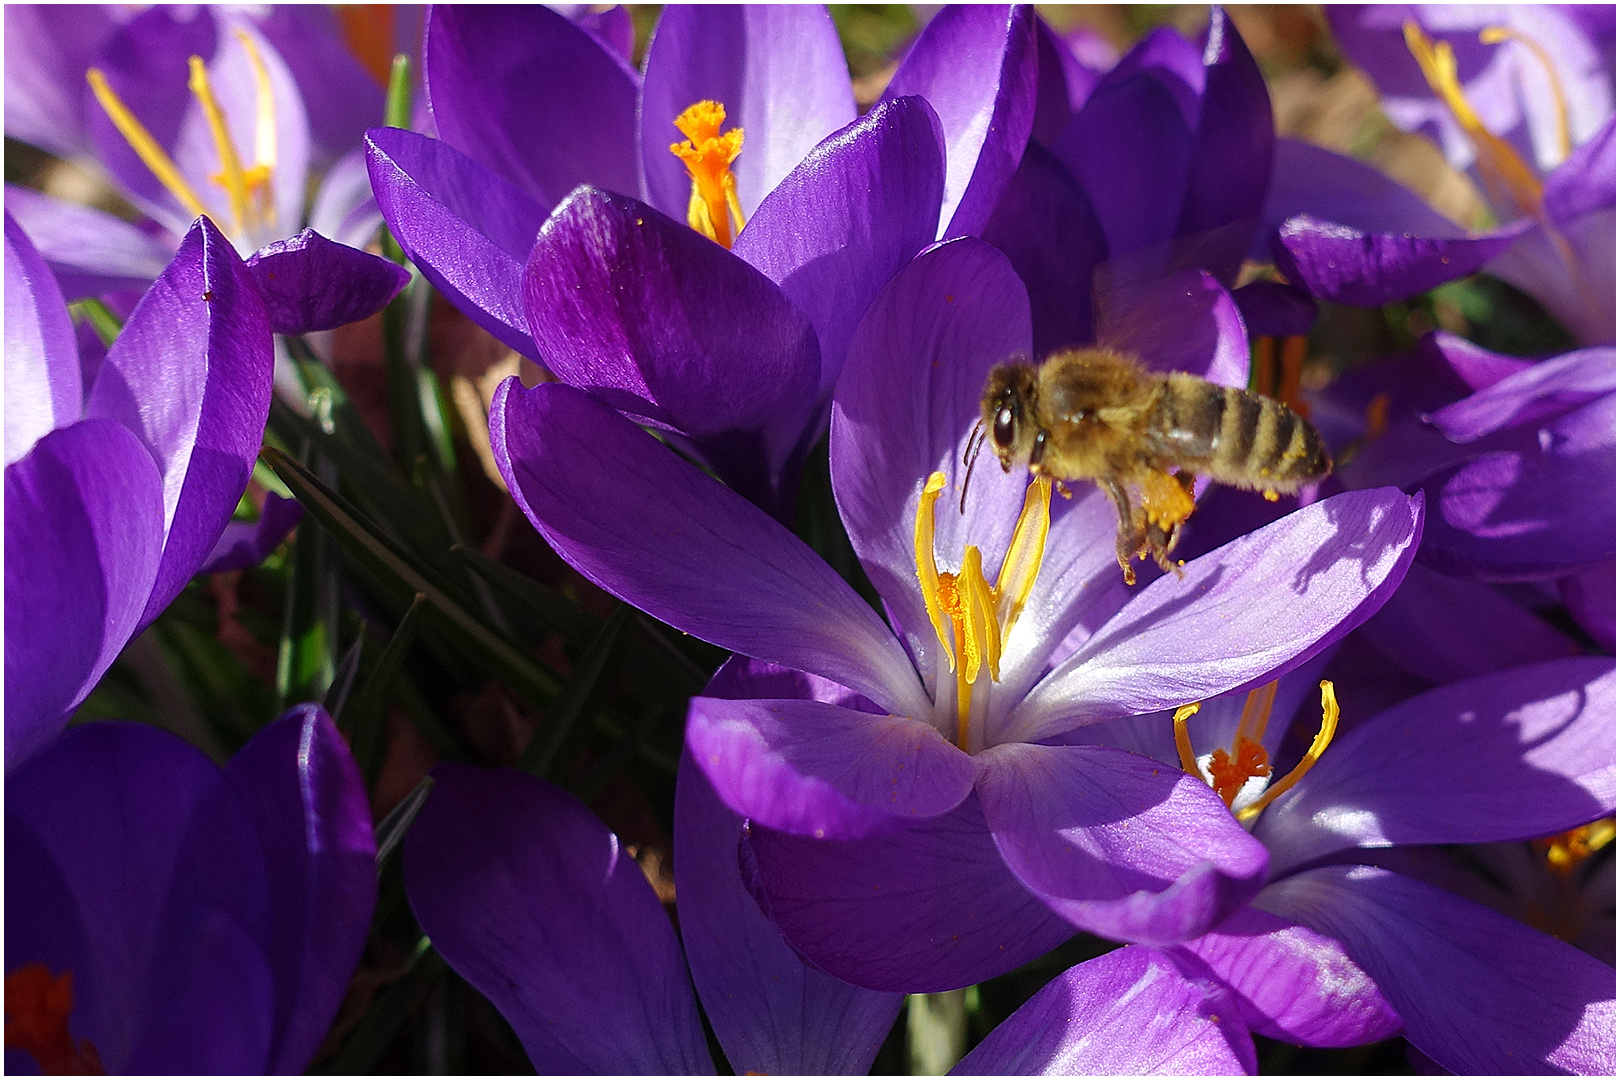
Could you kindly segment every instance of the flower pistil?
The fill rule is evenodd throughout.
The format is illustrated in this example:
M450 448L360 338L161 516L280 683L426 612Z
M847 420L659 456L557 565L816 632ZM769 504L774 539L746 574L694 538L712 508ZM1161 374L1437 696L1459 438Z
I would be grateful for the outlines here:
M730 166L741 152L744 136L743 128L734 127L723 133L719 130L726 118L725 106L712 100L702 100L688 107L673 122L687 140L671 144L670 151L684 163L692 183L687 219L692 228L729 249L735 232L740 232L745 221L736 190L736 181Z
M74 1005L71 970L54 977L45 965L36 963L24 966L7 974L5 980L5 1046L9 1049L18 1049L33 1055L42 1073L50 1075L80 1075L103 1074L105 1070L97 1052L88 1039L74 1043L67 1024Z
M1200 710L1198 702L1183 706L1173 716L1176 743L1183 770L1206 781L1221 797L1241 823L1254 820L1264 808L1295 785L1322 756L1334 736L1340 711L1332 681L1320 681L1322 720L1318 732L1300 762L1277 783L1267 785L1273 771L1263 740L1275 698L1276 680L1249 693L1230 749L1218 748L1205 759L1195 756L1185 722Z

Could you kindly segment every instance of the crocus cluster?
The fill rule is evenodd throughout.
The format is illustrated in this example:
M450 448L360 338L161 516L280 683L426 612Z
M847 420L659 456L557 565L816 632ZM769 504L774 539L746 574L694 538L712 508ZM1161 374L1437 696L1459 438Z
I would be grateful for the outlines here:
M123 216L9 183L5 195L5 1036L8 1071L256 1073L401 1067L385 1050L417 1039L435 1068L475 1026L542 1074L864 1074L921 1031L916 995L971 1008L1017 984L1018 1000L957 1027L957 1073L1250 1073L1277 1066L1276 1047L1399 1047L1419 1071L1614 1073L1615 551L1614 12L1519 8L1333 7L1322 25L1400 129L1426 138L1482 199L1479 220L1455 223L1368 163L1279 134L1271 90L1234 13L1215 6L1196 34L1159 26L1120 48L1017 3L932 11L875 82L850 79L849 24L815 5L666 5L643 42L627 8L432 5L405 33L357 8L7 8L6 133L97 175ZM1091 349L1157 395L1195 386L1216 419L1136 420L1130 471L1056 448L1091 423L1094 407L1023 400L1038 454L1009 460L991 372ZM1520 356L1415 320L1431 290L1481 273L1519 289L1561 347ZM1280 499L1258 442L1258 392L1308 418L1336 466ZM392 431L375 434L337 374L335 330L393 305L380 336ZM1325 309L1383 308L1393 345L1310 370ZM539 365L540 381L489 378L451 425L438 381L481 352ZM1175 559L1135 568L1115 540L1132 525L1164 533ZM1193 475L1235 440L1256 492ZM399 419L431 429L438 455L411 460ZM230 736L188 742L201 700ZM465 435L495 482L454 466ZM1169 465L1166 447L1203 439L1210 454ZM132 701L145 722L101 718Z

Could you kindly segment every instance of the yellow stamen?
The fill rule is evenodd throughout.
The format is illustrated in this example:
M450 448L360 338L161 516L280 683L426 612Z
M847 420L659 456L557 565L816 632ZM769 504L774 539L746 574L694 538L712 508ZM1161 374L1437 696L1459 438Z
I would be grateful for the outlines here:
M278 158L276 113L273 86L268 68L252 36L245 29L237 28L235 34L243 48L255 76L255 128L254 165L245 171L244 178L249 189L258 199L261 217L267 228L276 228L277 213L271 181Z
M722 134L719 129L726 117L724 105L705 99L690 106L675 119L674 124L687 138L686 142L672 143L669 150L684 163L693 183L688 211L690 227L729 249L734 235L731 226L739 233L744 226L744 217L736 191L736 181L730 167L740 152L744 137L743 129L735 127Z
M1549 868L1561 877L1568 879L1582 863L1614 840L1616 835L1616 818L1609 817L1546 839L1535 841L1535 846L1542 851Z
M928 479L922 492L916 514L914 533L914 553L922 595L929 618L947 655L950 670L954 671L956 652L953 639L947 629L941 597L941 578L937 570L933 542L935 517L934 507L945 484L945 475L935 471ZM949 581L954 590L954 576Z
M1319 684L1321 695L1322 721L1317 734L1300 762L1280 781L1272 785L1254 802L1235 814L1240 823L1252 820L1268 805L1290 789L1305 775L1326 750L1334 735L1340 714L1333 683L1323 679Z
M1031 592L1042 561L1049 528L1052 479L1044 473L1036 476L1026 489L1025 501L1008 551L1004 558L994 591L996 620L1003 629L1003 637L1010 632Z
M1455 54L1447 41L1434 42L1426 36L1416 22L1408 21L1403 25L1406 43L1431 89L1449 109L1477 149L1481 175L1498 198L1512 200L1525 215L1537 214L1541 205L1542 186L1535 173L1508 143L1489 131L1465 97L1458 77Z
M221 173L214 177L215 182L223 187L228 197L235 231L241 232L248 228L251 209L251 198L243 168L230 135L224 114L212 91L205 65L201 57L193 55L188 60L190 71L189 88L202 107L221 165Z
M1175 740L1182 768L1187 774L1202 777L1190 740L1185 721L1200 710L1201 703L1195 702L1177 709L1173 716Z
M1528 48L1541 64L1548 77L1556 115L1560 149L1559 163L1567 158L1572 151L1573 143L1567 104L1555 66L1550 55L1542 45L1524 33L1507 27L1488 27L1480 30L1479 39L1483 44L1500 44L1510 40L1519 42Z
M98 102L119 132L145 165L159 181L180 203L193 218L206 215L206 208L167 153L112 89L100 69L92 68L86 72L86 78Z

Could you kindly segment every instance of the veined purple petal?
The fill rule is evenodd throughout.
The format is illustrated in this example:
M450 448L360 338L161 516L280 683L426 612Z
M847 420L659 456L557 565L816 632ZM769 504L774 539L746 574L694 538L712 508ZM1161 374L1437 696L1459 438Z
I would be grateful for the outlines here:
M1374 978L1404 1022L1407 1040L1443 1067L1461 1074L1524 1073L1530 1071L1607 1075L1615 1069L1615 970L1548 935L1440 889L1376 867L1334 867L1307 871L1267 888L1258 901L1267 909L1339 939L1354 962Z
M521 1038L537 1071L581 1070L603 1073L713 1073L680 945L659 902L635 862L601 821L568 792L515 770L486 770L444 761L434 769L435 788L403 842L406 889L414 914L447 962L495 1005Z
M759 824L797 835L853 839L900 819L930 818L954 809L974 789L974 760L951 744L926 719L869 713L816 701L788 699L740 700L699 697L692 700L687 723L687 747L729 808Z
M410 275L404 268L377 256L329 240L309 228L294 237L267 245L246 260L264 295L272 331L286 335L333 329L367 317L382 309L408 283Z
M77 421L84 407L78 348L73 326L56 279L29 238L8 210L5 215L4 460L8 467L28 453L35 443L49 432Z
M1371 978L1345 954L1343 946L1335 939L1256 907L1245 907L1208 934L1169 950L1177 956L1191 955L1233 993L1242 1021L1255 1031L1272 1039L1313 1046L1349 1046L1386 1039L1400 1032L1401 1021Z
M791 473L814 405L821 367L815 332L801 311L763 274L694 230L629 197L584 187L565 200L544 224L522 278L528 322L542 361L563 381L582 388L631 417L686 437L728 483L760 505L768 505L796 479Z
M991 734L992 742L1033 741L1089 721L1166 709L1272 679L1303 663L1369 617L1398 585L1414 553L1423 522L1423 500L1383 489L1349 492L1313 504L1186 564L1183 575L1167 574L1146 587L1074 655L1045 678L1012 714L1004 731Z
M1614 668L1612 658L1578 657L1532 665L1444 686L1410 699L1340 735L1312 770L1262 815L1255 833L1267 843L1278 872L1345 848L1526 839L1558 833L1611 813L1615 802Z
M363 950L377 898L376 850L369 801L363 778L341 735L320 705L300 705L255 736L229 763L225 773L253 817L266 855L275 920L270 954L277 985L273 1049L269 1071L294 1074L307 1068L333 1020Z
M1171 945L1207 932L1257 892L1266 880L1267 856L1264 847L1239 826L1221 799L1199 778L1128 752L1105 747L1014 744L992 747L975 758L980 768L978 790L991 835L1009 868L1028 888L1078 927L1110 939Z
M112 421L90 419L47 434L24 457L5 468L5 755L7 771L61 731L70 711L83 700L134 633L151 592L161 558L163 530L161 477L135 435Z
M1570 223L1587 214L1614 207L1616 187L1615 121L1612 115L1599 132L1574 150L1568 159L1547 177L1543 195L1543 210L1551 221L1559 224Z
M638 192L635 123L639 78L626 61L567 18L541 6L492 7L440 5L430 9L423 45L425 89L439 137L545 206L553 206L578 184L589 183L626 194Z
M820 400L828 399L842 367L852 334L879 290L934 237L944 174L944 148L937 118L922 98L908 97L882 102L864 116L825 139L765 197L734 244L732 252L766 274L804 312L816 330L821 349Z
M538 202L446 143L398 128L372 128L366 136L368 165L378 206L393 235L430 282L468 316L508 346L533 359L538 357L522 302L523 268L551 204Z
M902 646L869 606L809 548L762 511L661 446L653 438L583 391L561 384L543 384L527 391L510 379L498 389L491 410L491 440L495 458L520 508L563 557L590 580L673 626L737 652L824 676L867 695L878 705L902 715L925 716L932 707Z
M36 145L66 159L89 150L84 110L84 71L92 65L96 53L116 30L123 14L112 5L89 4L60 7L20 3L5 10L4 121L6 136Z
M1572 352L1531 365L1507 376L1463 400L1447 406L1430 415L1427 419L1454 442L1471 442L1493 432L1513 426L1532 423L1564 413L1615 391L1615 349L1608 346Z
M688 750L676 779L675 874L683 936L693 980L732 1069L755 1074L861 1074L869 1069L902 1004L902 996L854 987L811 967L787 945L778 929L764 917L741 877L738 855L745 822L720 801Z
M250 569L259 566L303 518L303 506L294 499L284 499L270 491L258 520L253 522L232 522L227 525L205 563L198 570L199 575Z
M639 103L639 145L650 204L671 217L684 221L693 187L685 166L668 148L685 138L673 123L682 112L699 101L714 100L726 108L726 129L743 128L745 144L731 168L744 217L750 218L763 199L823 140L857 118L847 67L834 24L824 9L806 5L751 5L670 5L663 10L646 53L646 74Z
M150 235L120 219L96 209L61 200L24 188L7 184L5 191L6 210L16 217L58 279L64 296L76 299L126 289L145 289L163 270L174 251L171 243Z
M148 623L177 595L211 551L244 490L261 444L269 407L273 351L266 311L256 282L230 244L205 217L191 228L174 260L139 303L110 350L87 397L86 416L116 420L135 432L157 463L163 478L164 557L141 623Z
M957 1075L1211 1075L1252 1073L1256 1068L1254 1044L1245 1027L1229 1014L1229 997L1207 983L1188 978L1171 959L1149 947L1129 946L1073 967L1044 987L999 1026L951 1071Z
M930 992L956 988L1001 975L1045 953L1072 936L1075 929L1027 890L1008 870L987 829L976 795L951 813L858 840L814 840L753 826L747 831L745 871L758 874L752 888L762 908L796 950L822 970L857 985L900 992Z
M1034 12L1027 5L948 5L930 20L899 65L884 92L885 99L914 94L926 98L941 120L946 146L946 172L938 235L943 238L977 234L984 228L1020 162L1034 122L1038 67Z

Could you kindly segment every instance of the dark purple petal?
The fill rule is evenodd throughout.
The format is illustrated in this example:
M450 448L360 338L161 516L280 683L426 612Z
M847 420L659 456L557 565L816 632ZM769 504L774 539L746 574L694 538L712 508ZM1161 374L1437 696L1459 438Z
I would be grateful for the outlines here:
M1264 885L1267 867L1266 850L1237 823L1224 803L1201 779L1138 755L1106 747L1003 744L978 755L980 800L996 846L1017 878L1077 927L1110 939L1169 945L1208 932Z
M1031 692L993 741L1032 741L1094 720L1162 710L1273 679L1309 659L1368 618L1399 584L1415 550L1424 519L1422 500L1383 489L1346 493L1315 503L1186 564L1183 575L1168 574L1152 583Z
M589 183L630 195L640 188L634 155L638 78L629 64L594 36L565 17L541 6L443 6L430 9L423 46L425 89L440 138L512 184L541 205L553 206L578 184Z
M259 565L276 549L303 517L303 507L294 499L284 499L270 491L257 522L232 522L226 526L208 559L199 569L199 575L250 569Z
M797 835L852 839L899 819L934 817L955 808L973 790L974 760L950 743L924 719L864 712L811 700L734 700L694 697L687 720L687 747L729 808L757 823Z
M363 950L377 898L376 850L369 801L363 778L341 735L320 705L300 705L255 736L228 764L226 774L255 821L266 856L275 921L270 956L278 987L271 1073L298 1073L306 1068L332 1023Z
M1271 181L1263 213L1266 229L1251 257L1266 259L1271 253L1264 243L1274 229L1298 214L1372 234L1403 234L1444 239L1462 239L1466 231L1433 208L1415 192L1393 180L1371 165L1300 140L1280 137L1276 142Z
M90 4L61 7L46 5L21 4L8 7L4 15L5 35L4 127L7 136L42 147L65 159L89 151L84 111L84 71L94 63L95 54L116 29L123 13L111 5Z
M1042 955L1073 935L1074 928L1033 895L1009 872L988 831L975 795L951 813L860 840L813 840L753 826L748 830L745 869L758 873L753 889L766 913L796 950L824 971L858 985L901 992L930 992L956 988L998 976Z
M1616 565L1611 559L1558 580L1560 596L1574 620L1604 648L1613 651L1616 638L1615 602L1616 598Z
M683 757L677 780L675 822L675 874L683 939L696 988L732 1068L742 1075L865 1074L903 1003L900 995L855 988L808 965L785 943L779 930L764 917L741 877L738 858L744 821L722 803L689 752Z
M1353 961L1374 978L1404 1022L1407 1040L1443 1067L1461 1074L1521 1074L1531 1071L1607 1075L1615 1071L1615 970L1548 935L1437 888L1373 867L1328 867L1306 872L1267 888L1260 896L1265 908L1341 940Z
M1569 223L1587 214L1614 206L1616 194L1616 172L1615 121L1612 115L1602 129L1593 137L1575 149L1568 159L1548 176L1543 193L1543 210L1550 220L1557 224Z
M524 296L530 329L543 362L563 381L586 390L628 416L686 437L727 482L755 502L772 508L796 478L791 476L816 396L821 367L815 332L801 311L765 275L693 230L628 197L586 188L569 197L543 226L524 273Z
M512 769L493 771L445 761L434 769L435 788L403 842L406 892L419 923L449 964L495 1005L520 1036L538 1072L585 1070L600 1073L713 1073L680 947L668 918L638 866L602 822L567 791Z
M1616 390L1615 349L1609 347L1582 350L1554 357L1512 373L1467 398L1436 411L1427 418L1453 442L1470 442L1504 428L1532 423L1573 410Z
M742 127L745 143L731 168L743 214L750 218L757 206L824 139L857 118L847 67L835 26L825 10L808 5L670 5L664 9L647 50L646 74L639 106L639 139L649 203L669 216L684 221L693 184L684 165L668 148L685 139L673 122L685 109L702 100L714 100L726 108L726 129Z
M1287 337L1307 334L1316 320L1317 305L1308 293L1281 283L1259 280L1234 290L1232 296L1240 311L1246 328L1255 337Z
M17 218L59 280L64 296L75 299L128 289L145 289L163 270L173 253L172 241L157 238L120 219L91 207L67 202L24 188L8 185L5 190L6 210Z
M878 291L919 251L934 239L944 174L944 149L937 119L923 99L908 97L883 102L815 147L761 202L731 250L777 283L815 326L821 350L820 400L828 399L842 367L852 334Z
M577 13L570 13L575 22L598 37L628 63L633 63L635 29L627 8L622 4L616 4L603 11L592 10L593 5L578 5L582 10Z
M1178 956L1191 955L1233 993L1242 1021L1259 1034L1282 1041L1313 1046L1350 1046L1389 1038L1398 1033L1402 1023L1371 978L1346 956L1339 941L1255 907L1243 908L1210 933L1170 950Z
M374 128L367 133L367 154L372 186L379 208L392 233L426 278L464 313L505 344L531 358L538 357L522 304L522 270L552 203L538 202L446 143L402 129Z
M4 334L5 462L8 466L24 456L39 439L54 429L77 422L84 406L78 347L75 334L58 282L33 244L8 210L5 215L5 329Z
M1256 1068L1254 1044L1246 1028L1229 1014L1228 996L1206 982L1189 979L1170 958L1150 948L1130 946L1075 966L1045 986L998 1027L951 1071L957 1075L1212 1075L1252 1073Z
M357 147L366 129L376 124L383 114L384 92L346 44L332 10L316 5L277 5L254 12L254 24L283 60L298 88L306 110L316 166L323 166Z
M946 172L938 235L943 238L977 234L984 228L1020 162L1034 122L1038 66L1034 12L1029 6L947 5L929 21L896 70L885 91L885 99L914 94L926 98L941 120L947 150Z
M88 395L86 415L117 420L135 432L155 459L163 476L165 535L163 558L142 622L149 622L175 597L212 550L246 486L263 437L270 402L273 347L265 307L254 278L226 239L203 217L192 228L172 262L135 309L108 354Z
M1237 304L1210 272L1199 270L1186 270L1148 282L1127 282L1117 278L1110 284L1113 291L1099 312L1098 343L1137 355L1151 371L1188 371L1218 385L1247 388L1250 356L1248 335Z
M1425 335L1419 342L1417 349L1419 357L1433 364L1443 365L1456 375L1470 391L1480 391L1513 374L1529 369L1536 361L1512 357L1489 351L1468 340L1442 330ZM1455 394L1446 394L1446 402L1454 400Z
M1340 736L1306 776L1263 813L1256 832L1272 852L1278 872L1343 848L1527 839L1561 832L1613 812L1615 800L1614 668L1612 658L1581 657L1547 662L1440 687L1389 709Z
M266 1072L275 1001L265 952L269 943L268 881L252 822L218 767L199 751L167 732L142 724L100 723L77 727L7 780L6 939L8 969L43 961L57 973L72 964L76 1008L71 1031L93 1043L109 1073ZM44 865L53 872L41 875L28 872Z
M817 555L768 515L661 446L656 440L584 392L562 384L543 384L527 391L510 379L498 389L491 410L491 443L496 460L519 506L558 552L590 580L673 626L737 652L822 675L867 695L881 706L902 715L927 716L932 707L903 648L871 608Z
M329 240L308 228L294 237L271 243L246 260L264 296L272 330L282 334L299 334L332 329L367 317L382 309L409 282L409 273L404 268L377 256Z
M137 438L118 423L92 419L49 433L24 457L5 469L5 757L8 770L59 733L71 709L83 700L134 633L152 590L162 552L163 512L161 477Z
M1037 78L1036 102L1030 138L1047 146L1058 137L1075 111L1079 109L1100 80L1104 71L1114 63L1111 59L1101 71L1083 64L1070 46L1044 18L1036 16Z

